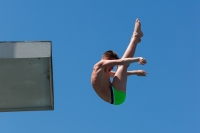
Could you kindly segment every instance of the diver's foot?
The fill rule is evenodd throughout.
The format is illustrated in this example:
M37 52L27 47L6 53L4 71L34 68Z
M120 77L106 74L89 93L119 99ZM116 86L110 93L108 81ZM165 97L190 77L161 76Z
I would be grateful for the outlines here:
M141 24L139 20L140 19L136 19L134 30L132 37L132 38L136 38L139 42L141 41L141 37L143 37L143 33L141 29Z

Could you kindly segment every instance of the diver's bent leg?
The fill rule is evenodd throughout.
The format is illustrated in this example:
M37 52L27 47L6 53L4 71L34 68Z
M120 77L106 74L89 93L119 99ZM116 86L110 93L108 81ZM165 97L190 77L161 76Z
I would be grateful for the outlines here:
M144 35L143 34L141 30L141 24L139 20L140 19L136 19L134 30L131 40L128 47L127 48L122 58L132 58L134 55L137 45L141 40L140 38ZM127 70L129 65L119 65L115 74L114 77L112 84L116 89L121 91L126 92L127 75Z

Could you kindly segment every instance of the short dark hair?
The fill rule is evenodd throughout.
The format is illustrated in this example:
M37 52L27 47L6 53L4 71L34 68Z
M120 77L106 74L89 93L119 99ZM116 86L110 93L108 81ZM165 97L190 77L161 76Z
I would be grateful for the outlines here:
M104 58L107 57L111 60L112 59L119 59L119 57L114 51L110 50L109 50L105 52L102 57Z

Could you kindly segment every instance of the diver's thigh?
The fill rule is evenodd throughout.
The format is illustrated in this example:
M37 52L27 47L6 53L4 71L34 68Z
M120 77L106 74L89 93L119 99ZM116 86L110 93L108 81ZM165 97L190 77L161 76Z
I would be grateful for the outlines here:
M120 65L122 66L118 66L118 68L115 74L113 79L112 86L118 90L125 92L126 92L126 88L127 78L127 66Z

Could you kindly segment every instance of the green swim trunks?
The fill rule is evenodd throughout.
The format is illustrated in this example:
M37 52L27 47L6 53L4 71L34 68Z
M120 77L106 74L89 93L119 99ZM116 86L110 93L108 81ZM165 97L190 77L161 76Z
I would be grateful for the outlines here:
M125 100L126 98L126 93L118 90L116 89L112 86L110 87L111 91L111 104L118 105L122 104Z

